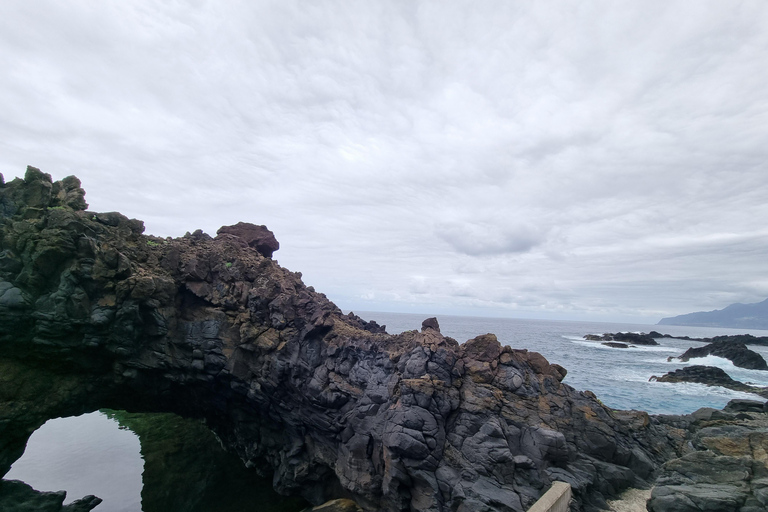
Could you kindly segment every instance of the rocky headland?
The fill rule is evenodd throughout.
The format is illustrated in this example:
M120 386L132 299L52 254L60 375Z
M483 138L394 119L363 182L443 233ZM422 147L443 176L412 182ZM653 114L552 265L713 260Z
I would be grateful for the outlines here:
M5 183L0 175L0 476L23 452L29 435L48 419L107 408L136 412L168 412L201 420L249 467L273 476L274 488L282 494L300 496L315 505L340 498L366 511L524 511L557 479L573 485L573 511L597 510L626 487L649 487L664 462L686 454L692 422L606 408L591 392L576 390L562 382L567 372L537 353L501 345L493 334L484 334L462 343L441 334L437 319L427 319L420 330L389 336L380 325L344 313L322 294L303 284L300 274L281 267L271 256L280 246L267 228L246 223L222 228L215 238L199 231L174 239L143 235L143 223L120 214L88 211L83 189L75 176L54 182L50 176L30 166L23 178ZM95 506L93 498L80 502Z

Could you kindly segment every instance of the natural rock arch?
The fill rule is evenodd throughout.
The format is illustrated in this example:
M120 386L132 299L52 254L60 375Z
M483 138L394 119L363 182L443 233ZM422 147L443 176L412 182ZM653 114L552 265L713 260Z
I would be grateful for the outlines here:
M237 235L225 232L213 239L200 231L171 240L142 235L144 224L115 213L88 213L79 181L72 176L59 182L31 167L24 178L0 185L0 475L21 454L28 434L48 418L82 413L104 407L133 411L170 412L203 419L247 464L267 465L275 470L275 487L281 493L301 495L316 504L335 497L350 497L366 510L525 510L556 478L573 484L578 510L603 505L603 497L643 482L672 451L664 433L645 413L614 411L603 406L591 393L579 392L561 382L566 372L537 353L502 347L493 335L482 335L462 345L441 335L436 321L425 322L424 329L393 336L351 314L345 316L333 303Z

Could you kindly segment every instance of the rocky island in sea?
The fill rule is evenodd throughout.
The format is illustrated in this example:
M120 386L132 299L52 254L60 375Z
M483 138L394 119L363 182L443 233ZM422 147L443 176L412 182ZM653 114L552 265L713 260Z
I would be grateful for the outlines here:
M656 486L648 507L653 510L693 510L705 504L746 512L766 507L764 446L768 447L762 403L734 404L723 411L702 411L686 416L652 416L640 411L619 411L604 406L594 394L564 385L565 370L537 353L501 345L493 334L482 334L463 343L442 335L437 319L425 319L422 329L389 336L380 325L343 312L322 294L303 284L300 274L282 268L272 257L279 245L267 227L244 223L220 229L215 238L199 231L174 239L143 235L143 223L120 214L88 211L80 183L74 176L55 181L31 166L23 178L0 184L0 475L22 454L29 435L48 419L107 408L136 412L172 412L184 417L203 419L224 445L247 465L272 475L277 492L302 497L314 505L342 498L363 511L525 511L557 480L571 484L574 495L572 510L598 510L625 488ZM728 467L727 476L704 474L692 480L685 467ZM58 510L88 510L98 506L98 498L86 497ZM17 483L1 482L0 499Z

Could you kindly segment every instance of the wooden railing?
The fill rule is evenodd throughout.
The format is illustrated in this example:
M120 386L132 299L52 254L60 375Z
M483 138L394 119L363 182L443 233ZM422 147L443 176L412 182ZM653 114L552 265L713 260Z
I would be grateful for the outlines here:
M563 482L555 481L547 492L539 498L539 499L527 512L568 512L570 502L572 495L570 484Z

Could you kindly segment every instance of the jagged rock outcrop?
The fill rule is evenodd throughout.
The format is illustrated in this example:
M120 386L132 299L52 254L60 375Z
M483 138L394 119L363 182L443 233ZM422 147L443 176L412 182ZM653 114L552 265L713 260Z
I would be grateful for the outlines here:
M651 335L643 333L623 332L617 333L606 333L602 335L586 334L583 338L591 341L614 342L619 342L627 344L642 345L658 345L658 343Z
M352 311L347 316L345 320L346 322L355 327L372 333L386 334L386 325L380 325L375 321L366 321L356 315Z
M749 349L742 343L724 340L710 343L701 347L691 347L675 359L686 362L693 358L699 358L711 355L721 357L730 360L735 366L748 369L764 370L768 370L768 365L763 357L759 354Z
M753 386L734 380L721 368L701 365L692 365L681 369L677 369L662 376L652 376L648 381L668 382L672 383L679 382L691 382L704 384L710 386L719 386L738 391L753 393L768 398L768 388Z
M566 369L549 363L541 354L501 346L493 334L481 335L462 344L440 334L438 321L427 321L422 329L393 336L337 308L325 296L302 284L301 275L284 269L248 240L230 231L213 238L199 231L174 240L144 236L142 223L119 214L86 212L83 192L74 176L58 182L31 167L23 178L0 185L0 475L22 453L29 434L46 420L107 407L131 411L168 412L201 419L248 465L274 472L274 486L280 493L300 495L316 505L335 498L353 499L363 510L474 511L525 511L556 479L573 484L576 511L604 506L604 497L651 478L658 464L678 452L682 440L644 412L610 410L590 394L561 383Z

